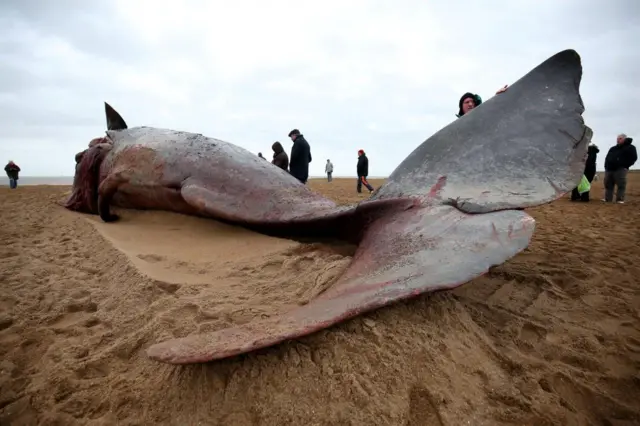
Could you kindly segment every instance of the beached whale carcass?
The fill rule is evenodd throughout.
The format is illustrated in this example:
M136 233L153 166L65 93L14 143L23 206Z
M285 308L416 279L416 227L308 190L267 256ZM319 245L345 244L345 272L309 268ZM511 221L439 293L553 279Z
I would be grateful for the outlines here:
M582 176L587 147L593 134L581 118L584 109L579 90L582 74L581 57L573 50L565 50L552 56L509 87L508 91L492 98L431 136L413 151L369 199L353 206L342 207L314 192L282 170L238 146L199 134L147 127L129 128L117 112L106 105L108 132L80 156L73 191L67 203L69 209L98 214L107 222L118 219L110 211L111 204L127 208L160 209L220 219L274 235L299 236L330 235L359 243L350 266L333 286L305 305L281 315L209 333L195 334L154 344L146 351L152 359L177 364L204 362L243 353L315 332L361 313L426 292L454 288L486 272L491 266L501 264L528 246L535 222L522 208L551 202L572 189Z

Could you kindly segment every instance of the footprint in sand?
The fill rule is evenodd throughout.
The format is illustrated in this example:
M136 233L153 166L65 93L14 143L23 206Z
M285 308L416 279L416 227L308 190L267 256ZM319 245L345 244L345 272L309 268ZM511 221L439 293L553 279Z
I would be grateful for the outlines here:
M520 340L532 346L534 346L547 336L547 332L544 328L534 324L530 322L525 322L520 330L519 337Z
M157 263L166 260L164 256L162 256L154 254L141 254L137 255L137 257L142 260L152 263Z
M8 316L0 316L0 331L4 330L12 326L14 322L13 318L12 318Z
M96 312L98 308L96 303L92 302L87 302L83 303L72 303L66 306L66 312L55 318L50 324L54 330L65 330L80 325L89 328L96 326L100 323L99 319L91 315Z
M443 426L444 424L442 420L436 404L432 395L425 387L419 386L413 386L410 391L409 400L409 418L406 426L438 425Z
M109 366L106 361L102 360L95 360L84 363L75 369L75 373L78 379L87 380L105 377L109 375L111 370Z

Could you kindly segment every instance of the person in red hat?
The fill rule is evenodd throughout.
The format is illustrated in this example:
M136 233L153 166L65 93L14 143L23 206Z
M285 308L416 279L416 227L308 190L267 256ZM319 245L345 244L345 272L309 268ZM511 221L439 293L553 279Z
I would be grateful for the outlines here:
M362 185L365 185L371 194L375 189L369 184L367 180L368 172L368 159L364 151L361 148L358 152L357 173L358 177L357 190L358 194L362 192Z

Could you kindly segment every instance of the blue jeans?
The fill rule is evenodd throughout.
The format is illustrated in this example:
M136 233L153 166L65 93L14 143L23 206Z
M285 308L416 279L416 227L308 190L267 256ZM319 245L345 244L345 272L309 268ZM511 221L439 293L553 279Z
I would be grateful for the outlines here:
M9 185L11 189L15 189L17 186L17 180L12 178L9 178Z

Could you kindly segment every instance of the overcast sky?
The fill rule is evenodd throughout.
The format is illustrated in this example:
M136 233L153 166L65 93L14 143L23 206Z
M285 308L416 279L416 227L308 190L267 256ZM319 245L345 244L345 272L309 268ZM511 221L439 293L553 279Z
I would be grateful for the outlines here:
M226 140L272 159L271 144L278 139L290 151L289 130L299 128L312 146L311 175L323 175L326 158L331 158L337 175L354 175L358 149L364 149L370 158L370 176L387 176L418 144L456 118L458 98L469 90L487 99L500 87L516 80L556 52L572 47L581 55L584 69L581 91L586 109L584 117L594 131L594 141L601 149L597 165L602 168L606 152L620 132L640 138L640 121L636 106L640 91L640 0L583 0L437 1L416 0L232 1L195 1L1 0L0 5L0 161L13 160L21 166L24 176L73 175L75 154L105 132L104 100L119 111L130 127L144 125L191 131Z

